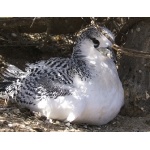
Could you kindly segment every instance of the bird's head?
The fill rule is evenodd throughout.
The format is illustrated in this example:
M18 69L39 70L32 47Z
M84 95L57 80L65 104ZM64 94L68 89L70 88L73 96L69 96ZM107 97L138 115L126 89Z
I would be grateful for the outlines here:
M112 48L111 48L114 43L114 41L115 37L114 37L113 33L106 28L103 27L91 26L78 33L78 39L76 43L75 50L76 50L76 54L78 54L82 56L91 56L91 57L97 54L97 52L99 52L104 56L109 58L115 60L115 56L113 51Z

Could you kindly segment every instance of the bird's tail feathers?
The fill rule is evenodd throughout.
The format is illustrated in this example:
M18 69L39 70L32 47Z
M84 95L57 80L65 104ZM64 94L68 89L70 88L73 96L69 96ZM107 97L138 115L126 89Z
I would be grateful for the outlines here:
M20 78L22 74L23 76L24 72L15 66L10 64L7 64L7 66L3 72L1 73L0 74L1 79L3 79L5 81L11 81L15 79Z
M22 75L24 75L24 72L18 68L13 65L9 64L7 64L7 66L3 72L1 73L0 74L1 81L0 82L0 98L5 99L7 98L5 97L10 97L11 95L12 99L15 92L16 93L15 89L16 90L17 90L17 86L15 82L17 82L17 79L21 78Z

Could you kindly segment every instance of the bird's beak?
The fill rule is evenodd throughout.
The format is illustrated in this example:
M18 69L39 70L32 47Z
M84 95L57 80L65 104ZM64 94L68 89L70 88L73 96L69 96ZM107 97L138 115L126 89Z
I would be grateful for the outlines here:
M112 46L107 46L109 47L101 47L97 50L105 56L111 59L115 62L116 62L116 57L114 52L112 48Z
M116 64L116 56L112 47L112 46L107 47L108 51L109 49L109 55L111 55L107 57L111 58Z

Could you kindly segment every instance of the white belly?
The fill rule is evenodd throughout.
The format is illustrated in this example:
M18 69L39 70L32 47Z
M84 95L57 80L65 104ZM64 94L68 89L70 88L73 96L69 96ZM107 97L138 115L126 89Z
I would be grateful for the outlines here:
M98 81L95 80L92 85L89 85L89 87L87 91L87 97L83 100L87 102L86 103L85 108L81 115L74 121L79 122L84 122L90 124L99 125L108 123L110 121L119 113L120 109L124 103L123 98L124 100L124 94L122 86L120 80L117 81L119 82L111 82L111 80L107 81L102 81L101 84L97 85Z
M74 79L74 82L73 87L75 88L70 88L72 95L66 96L61 96L54 100L55 99L48 99L46 102L45 107L41 108L41 113L49 118L55 119L70 121L70 122L85 123L96 125L100 125L105 124L112 120L119 113L120 109L124 103L124 94L121 82L120 81L115 65L111 62L108 67L107 63L102 63L97 67L96 67L91 80L87 81L81 81L81 80L77 75Z
M121 83L118 77L118 75L113 72L113 74L109 74L103 73L105 74L96 75L94 79L92 80L87 82L79 80L78 76L75 79L74 85L76 88L72 90L72 95L64 97L60 97L51 103L50 114L49 118L59 119L60 120L66 120L71 122L84 123L92 124L97 125L105 124L113 119L118 113L123 104L124 93L123 90Z

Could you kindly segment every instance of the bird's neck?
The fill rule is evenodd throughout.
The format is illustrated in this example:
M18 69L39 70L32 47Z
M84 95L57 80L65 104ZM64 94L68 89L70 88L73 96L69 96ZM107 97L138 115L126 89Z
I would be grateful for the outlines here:
M80 70L81 70L82 74L86 74L86 71L92 78L92 76L95 72L101 72L101 70L106 70L106 72L112 70L115 72L116 72L116 67L113 61L109 58L105 56L101 53L93 48L92 46L88 45L88 43L82 43L84 44L79 44L74 47L74 51L72 55L72 59L75 65L74 66Z
M91 67L94 63L95 66L96 61L101 61L97 59L102 56L101 55L99 51L98 53L98 51L94 49L95 48L88 43L90 42L84 41L86 42L79 43L75 46L73 51L72 58L78 62L78 61L81 62L81 61L85 63L87 64L85 65L90 65Z
M83 52L83 51L80 46L81 45L76 45L74 48L73 53L71 57L72 66L76 71L76 72L82 79L86 79L91 77L90 69L89 68L88 64L87 57Z

